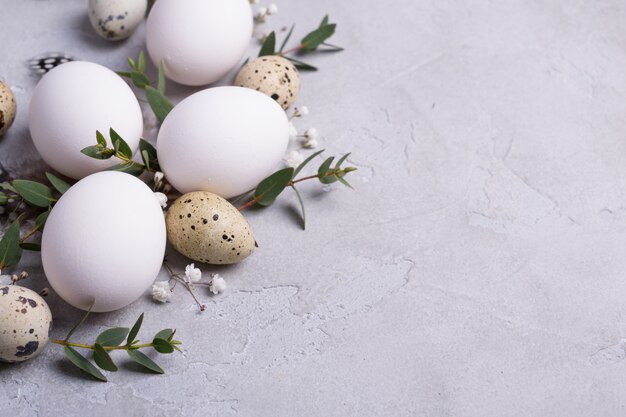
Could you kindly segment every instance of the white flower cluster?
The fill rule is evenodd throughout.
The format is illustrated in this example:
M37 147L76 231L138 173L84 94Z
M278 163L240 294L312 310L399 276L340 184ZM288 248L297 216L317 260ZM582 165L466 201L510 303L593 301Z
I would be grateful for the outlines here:
M278 8L276 4L272 3L267 7L260 7L257 11L255 15L255 20L259 23L264 23L268 17L274 15L278 13ZM257 4L256 0L253 4Z
M163 303L168 302L172 294L172 290L168 281L156 281L152 286L152 296L154 300Z
M290 139L294 140L299 138L302 139L301 144L303 148L308 149L316 149L319 145L317 140L320 135L315 127L311 127L304 131L303 135L299 135L298 129L296 127L291 121L288 129L290 129ZM309 115L309 110L307 106L301 106L295 108L293 113L290 118L290 120L303 117Z
M211 293L216 295L225 291L226 287L225 280L218 274L212 274L210 283L201 284L202 276L202 271L193 264L186 265L184 277L180 277L175 273L172 278L181 282L189 289L195 284L199 284L206 285ZM151 290L152 297L156 302L165 303L169 301L172 295L173 288L169 281L158 281L153 284Z

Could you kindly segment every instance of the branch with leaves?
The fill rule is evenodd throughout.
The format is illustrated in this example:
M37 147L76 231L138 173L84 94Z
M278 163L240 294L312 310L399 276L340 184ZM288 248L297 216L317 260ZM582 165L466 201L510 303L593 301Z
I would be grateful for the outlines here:
M132 328L118 327L108 329L99 334L93 344L76 343L69 340L74 333L83 325L90 313L89 310L85 315L69 332L63 340L54 339L50 342L63 346L65 356L78 368L100 381L107 382L107 379L98 368L110 372L115 372L119 369L110 355L110 351L121 350L125 351L132 360L151 372L163 375L164 370L149 357L139 350L150 348L161 354L169 354L180 350L178 346L181 342L174 339L175 329L164 329L156 333L150 343L142 343L136 339L143 322L144 314L140 315ZM93 351L93 358L97 367L86 357L79 353L76 349L85 349Z
M287 45L295 29L295 25L293 25L278 50L276 48L277 41L275 32L273 31L266 37L259 53L259 57L271 55L281 56L290 61L300 70L318 71L317 68L300 60L288 55L296 53L301 55L308 54L318 51L336 52L345 50L341 47L331 44L326 41L334 35L336 28L336 24L330 22L327 14L320 24L318 28L306 35L296 46L286 50Z

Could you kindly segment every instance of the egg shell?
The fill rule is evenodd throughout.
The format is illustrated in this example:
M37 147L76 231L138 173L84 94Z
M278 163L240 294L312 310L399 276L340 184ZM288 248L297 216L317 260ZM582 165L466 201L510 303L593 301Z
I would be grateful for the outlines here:
M165 119L158 134L157 145L160 165L170 183L182 193L194 191L208 191L226 198L234 197L252 189L276 167L284 155L289 141L289 124L286 114L278 104L266 95L250 89L230 86L207 89L191 95L176 106Z
M42 236L42 262L45 273L54 291L68 303L86 311L95 299L92 311L97 312L113 311L125 307L140 297L154 281L162 265L166 242L166 236L164 216L158 200L148 186L133 176L121 172L107 171L88 176L71 187L58 201L49 215Z
M110 147L109 129L113 128L129 145L132 151L136 151L143 132L143 118L140 106L135 95L127 84L114 72L103 66L89 62L75 61L63 64L53 69L42 78L36 87L29 107L29 129L35 146L46 163L62 174L75 179L79 179L119 163L118 159L97 160L81 153L82 149L96 144L96 129L103 133Z
M139 25L145 16L148 4L148 0L89 0L89 7L88 12L91 25L102 38L113 41L123 40L129 37Z
M27 360L36 356L41 352L48 342L52 323L52 315L47 303L35 291L16 285L0 285L0 362L19 362Z
M14 95L8 85L1 81L0 82L0 136L2 136L11 126L15 119L17 107Z
M255 241L248 222L239 211L226 200L214 194L206 192L194 192L183 195L170 206L166 218L168 240L180 253L196 261L214 264L231 264L241 261L251 254L255 246Z
M299 73L296 67L286 59L278 56L262 56L246 64L239 72L235 81L235 85L252 89L259 91L269 96L273 99L286 110L296 101L300 88L300 80Z
M240 62L250 43L253 26L252 12L248 0L158 0L151 9L146 23L146 41L148 52L156 67L163 61L165 76L181 84L193 86L207 85L221 79Z

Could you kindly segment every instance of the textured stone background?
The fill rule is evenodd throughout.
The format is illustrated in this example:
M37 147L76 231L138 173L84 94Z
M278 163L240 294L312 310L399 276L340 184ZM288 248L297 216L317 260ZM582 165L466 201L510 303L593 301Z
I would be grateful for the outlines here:
M174 325L185 344L185 354L158 358L168 374L155 377L125 370L111 376L108 385L89 381L67 364L59 349L51 346L39 359L17 366L0 365L0 412L13 416L105 415L290 416L623 416L626 399L626 155L626 5L620 0L416 0L341 2L278 1L281 13L267 25L274 29L297 21L297 36L318 23L326 11L340 26L334 42L348 47L344 53L314 58L322 72L305 75L301 103L309 106L313 115L297 123L303 129L313 124L324 133L322 144L334 154L353 151L351 162L360 168L353 178L356 191L308 185L309 230L301 232L294 217L295 199L288 194L273 209L248 213L261 248L243 265L204 269L219 272L228 280L228 292L215 298L202 293L209 310L200 315L185 292L177 292L172 303L161 307L146 297L122 311L94 317L79 335L88 340L105 326L128 325L144 310L146 331ZM55 49L120 70L143 46L143 27L127 42L109 45L95 36L86 20L84 0L2 0L0 15L0 76L13 87L20 105L17 124L0 142L0 162L15 176L38 176L44 168L31 144L26 127L26 105L38 78L27 72L26 59ZM64 335L79 313L51 294L56 337ZM46 286L37 255L22 263L34 276L27 284L37 289ZM193 90L173 87L170 92L177 101Z

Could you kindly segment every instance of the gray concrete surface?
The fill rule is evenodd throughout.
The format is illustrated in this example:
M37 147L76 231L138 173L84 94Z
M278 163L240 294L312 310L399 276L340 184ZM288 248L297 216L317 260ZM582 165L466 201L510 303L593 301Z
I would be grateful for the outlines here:
M147 297L120 312L94 317L78 336L89 339L106 326L128 325L144 310L147 331L175 325L186 349L184 354L158 358L168 373L152 377L125 369L103 384L86 380L68 365L59 349L51 346L40 358L19 366L0 365L0 414L18 416L95 415L292 416L623 416L626 412L626 129L626 6L619 0L481 0L315 1L277 1L281 11L267 26L274 29L295 22L300 36L328 13L339 25L335 42L348 48L341 54L314 57L322 71L304 75L301 100L313 113L298 126L316 126L323 134L322 145L332 153L353 152L351 162L361 168L353 177L356 192L336 186L327 191L312 183L305 190L309 213L309 230L301 232L293 215L296 201L288 194L273 208L248 214L261 247L248 261L230 268L205 267L205 271L219 271L228 281L228 292L215 298L203 293L209 309L200 315L185 292L177 292L172 303L157 306ZM86 20L84 0L3 0L0 9L0 75L14 88L20 107L17 124L0 143L0 162L15 176L38 176L44 170L26 132L26 107L37 78L28 73L25 60L54 49L120 69L126 56L143 49L143 27L126 43L108 44L96 37ZM54 336L62 336L79 315L52 294L49 298L55 319ZM37 256L29 256L22 265L34 275L28 285L38 289L46 285ZM173 87L169 92L177 101L193 90Z

